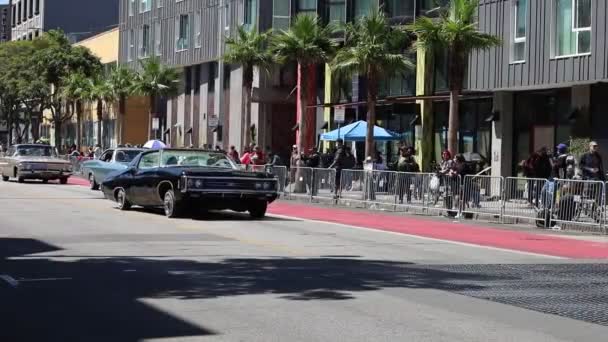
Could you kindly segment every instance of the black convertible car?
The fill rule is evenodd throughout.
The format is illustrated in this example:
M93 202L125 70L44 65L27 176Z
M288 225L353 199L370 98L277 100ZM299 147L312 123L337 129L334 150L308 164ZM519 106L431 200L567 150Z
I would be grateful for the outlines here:
M105 197L117 202L120 210L128 210L133 205L145 207L163 207L166 215L171 218L178 217L188 213L203 212L210 210L228 209L240 212L248 211L253 218L261 218L265 216L267 205L278 197L278 180L265 171L256 173L239 170L232 160L222 152L190 149L162 149L143 152L130 163L127 169L109 175L101 185Z

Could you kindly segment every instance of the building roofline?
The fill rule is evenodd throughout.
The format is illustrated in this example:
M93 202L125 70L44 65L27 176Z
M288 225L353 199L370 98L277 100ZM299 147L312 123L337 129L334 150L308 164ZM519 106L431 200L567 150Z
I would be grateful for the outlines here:
M82 40L80 40L77 42L72 45L79 45L86 42L97 38L102 35L110 33L110 32L119 30L119 27L117 26L113 28L112 29L100 32L94 35Z

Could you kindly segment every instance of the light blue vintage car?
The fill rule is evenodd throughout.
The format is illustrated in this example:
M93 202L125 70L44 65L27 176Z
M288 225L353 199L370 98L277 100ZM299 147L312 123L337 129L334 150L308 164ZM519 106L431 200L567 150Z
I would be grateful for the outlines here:
M100 185L106 178L110 174L116 171L127 169L129 163L139 154L146 149L130 148L118 148L116 149L109 149L103 152L99 159L90 160L82 163L81 168L82 175L89 179L91 190L98 190Z

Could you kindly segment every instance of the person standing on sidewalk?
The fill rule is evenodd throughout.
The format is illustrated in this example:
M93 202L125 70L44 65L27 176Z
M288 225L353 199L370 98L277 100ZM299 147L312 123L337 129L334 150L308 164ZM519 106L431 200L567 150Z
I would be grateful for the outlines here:
M240 161L239 154L234 145L230 146L229 156L235 161L241 162Z
M589 151L582 156L580 160L580 165L582 172L583 178L584 180L599 181L605 181L606 177L603 166L603 161L601 156L599 153L599 147L596 141L591 141L589 144Z
M334 198L337 199L339 195L340 186L341 182L341 173L346 161L346 155L345 150L342 139L337 139L337 149L332 163L328 168L334 168L336 173L335 177L334 192Z
M397 175L397 189L399 200L399 204L403 204L404 193L407 197L406 198L408 204L411 203L411 191L412 181L415 176L411 174L420 172L419 166L413 156L414 149L411 147L407 147L405 148L401 148L400 153L399 159L397 163L397 171L399 172Z

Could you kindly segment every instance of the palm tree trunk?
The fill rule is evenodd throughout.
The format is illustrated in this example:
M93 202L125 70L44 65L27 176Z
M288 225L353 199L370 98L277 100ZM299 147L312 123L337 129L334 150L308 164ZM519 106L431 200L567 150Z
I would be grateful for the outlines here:
M152 124L153 118L155 114L155 95L149 95L149 103L150 108L149 113L148 128L149 126L148 133L148 140L152 140L152 136L153 128L152 130L153 125ZM170 144L170 142L166 142L164 143Z
M63 153L61 143L61 132L62 124L61 120L57 117L54 119L55 139L55 147L62 153Z
M250 131L251 121L251 109L252 95L251 97L252 89L252 85L246 81L243 86L243 95L242 106L243 106L242 110L243 116L242 125L243 147L242 151L244 151L244 148L250 145L251 141L251 135Z
M459 119L459 101L460 89L454 88L450 91L449 121L448 126L448 150L454 155L458 153L458 141Z
M119 98L118 109L119 113L118 114L119 118L118 123L119 121L119 125L118 144L124 144L125 134L124 135L125 119L125 112L126 100L125 96L121 95Z
M299 86L300 90L300 115L298 119L298 140L297 144L298 148L298 153L303 154L306 145L307 121L308 91L308 83L309 79L306 73L309 66L299 65L300 73L300 82ZM304 177L303 172L306 172L302 169L298 168L296 174L296 182L294 190L295 193L306 193L306 184L304 181L308 177Z
M99 144L99 146L102 146L102 131L103 111L103 103L101 100L97 100L97 144Z
M80 100L79 100L74 103L72 103L72 110L76 112L77 124L76 144L79 151L81 150L82 138L82 105Z
M374 162L376 157L375 154L376 151L374 143L374 129L376 121L376 113L377 91L376 78L372 76L373 77L368 77L368 82L367 86L368 90L367 99L368 112L367 119L367 127L365 143L365 157L371 157Z

